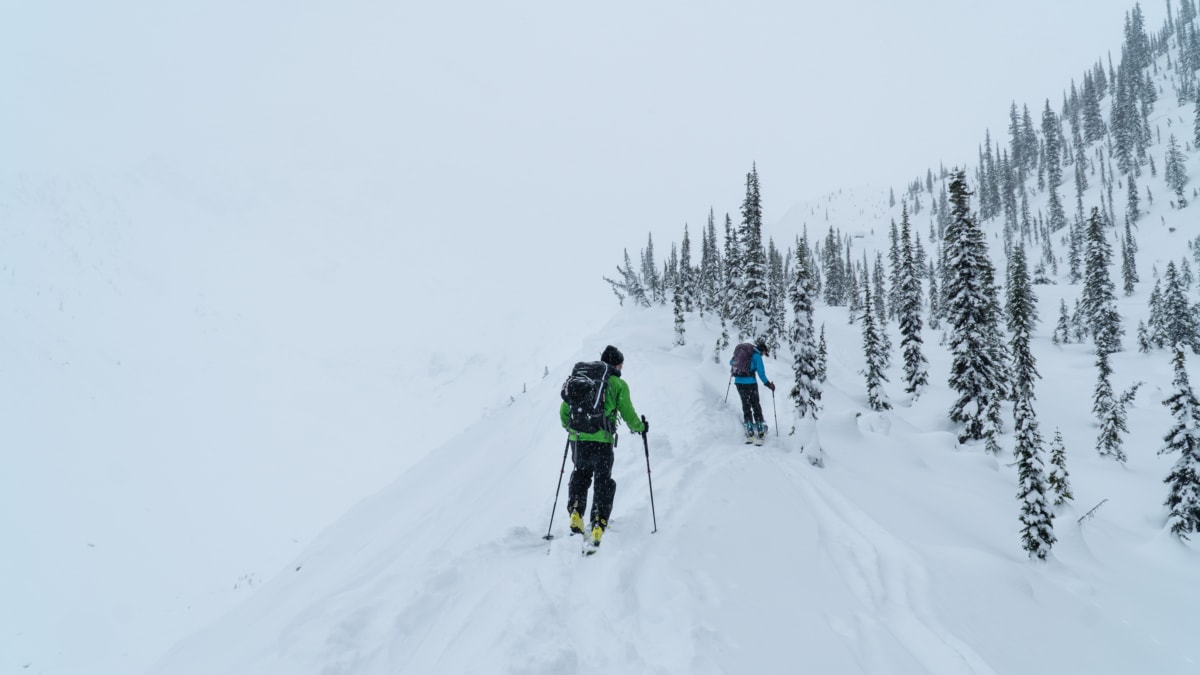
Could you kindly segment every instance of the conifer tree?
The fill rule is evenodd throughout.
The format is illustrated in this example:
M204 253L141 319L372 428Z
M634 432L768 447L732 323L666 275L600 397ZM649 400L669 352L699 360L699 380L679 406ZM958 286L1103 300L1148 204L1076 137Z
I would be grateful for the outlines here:
M848 321L853 324L861 308L861 294L858 280L861 273L864 284L869 284L869 278L866 270L861 270L857 274L851 256L851 252L848 243L846 249L847 258L845 264L845 284L848 297Z
M1021 178L1022 184L1024 181L1024 175L1036 171L1038 163L1038 140L1028 106L1023 103L1022 127L1021 132L1022 140L1023 174Z
M921 287L916 272L916 264L911 243L911 229L906 209L902 214L898 259L900 264L898 279L899 286L897 316L899 320L901 336L901 348L904 364L905 391L915 399L924 391L928 384L927 360L922 351Z
M941 295L938 286L938 275L935 269L932 258L929 262L928 278L929 284L928 298L929 302L929 328L936 330L940 329L941 307Z
M787 284L784 276L783 265L783 257L774 244L773 239L769 239L768 252L768 316L766 340L771 352L777 352L782 340L786 337L787 295Z
M738 239L741 244L743 282L741 286L740 305L737 309L737 324L741 338L755 338L768 336L769 297L767 261L762 239L762 210L759 181L755 164L746 178L746 195L742 205L742 220Z
M1115 287L1109 275L1108 268L1111 262L1112 252L1098 208L1093 207L1086 232L1087 254L1085 264L1085 280L1081 300L1081 309L1089 331L1095 340L1097 351L1113 352L1122 350L1120 337L1124 332L1116 306Z
M691 263L691 247L688 227L686 223L679 255L679 265L677 273L679 277L679 291L682 296L682 310L689 313L695 311L697 303L697 290Z
M901 265L899 247L899 232L893 219L889 235L890 240L889 257L889 289L887 295L885 318L895 318L899 301L900 269ZM907 212L907 203L902 205L902 218ZM881 288L877 286L876 291L877 297L879 297ZM886 303L880 303L880 308L884 307Z
M1033 330L1037 322L1036 299L1029 276L1023 244L1013 247L1010 254L1007 290L1007 322L1011 334L1010 347L1013 365L1013 386L1015 441L1014 453L1017 459L1020 484L1019 497L1022 501L1023 545L1032 557L1044 558L1054 540L1052 529L1052 515L1046 505L1046 488L1043 467L1043 444L1033 406L1035 379L1039 377L1030 345Z
M875 411L890 409L891 405L882 384L887 378L884 372L884 349L879 337L870 285L866 284L863 288L863 308L861 320L865 360L865 367L863 373L866 379L869 407Z
M725 221L724 253L722 269L723 275L723 284L720 296L720 310L727 323L733 321L735 309L740 300L740 290L743 266L740 253L741 247L736 231L733 227L730 215L726 212Z
M1194 122L1194 147L1200 147L1200 96L1198 96L1196 100Z
M825 245L823 253L823 260L825 272L825 303L830 306L839 306L844 303L845 293L845 281L843 273L840 238L835 235L834 228L830 226L828 234L825 239Z
M638 306L650 307L650 300L637 273L633 269L628 250L624 250L624 266L617 265L617 269L621 276L621 281L614 280L604 276L603 279L610 284L621 305L627 296Z
M793 371L795 383L789 394L794 403L797 417L816 419L822 393L819 382L821 378L820 356L813 329L813 305L811 293L811 279L807 257L798 255L795 273L790 289L790 295L794 317L790 338L793 354Z
M1122 267L1123 289L1126 296L1132 295L1135 289L1134 284L1139 281L1136 269L1136 260L1135 253L1136 247L1128 220L1125 225L1125 235L1122 244Z
M873 275L875 307L878 334L883 346L884 359L884 368L890 367L892 344L888 331L887 320L887 310L883 299L885 295L883 278L884 278L882 258L882 254L877 252ZM866 265L866 259L864 254L864 268Z
M949 385L959 395L949 412L950 420L965 425L959 435L959 442L992 438L992 430L1000 427L998 403L1002 396L1004 376L999 344L998 305L995 296L994 271L987 253L986 241L970 210L969 199L971 194L967 187L964 173L960 170L954 173L950 188L953 219L947 233L944 265L949 268L948 282L944 290L947 300L945 314L951 330L950 345L953 356Z
M1055 496L1053 505L1060 506L1074 499L1070 484L1068 471L1066 467L1065 446L1061 431L1056 428L1054 437L1051 444L1051 468L1048 478L1048 483Z
M1083 112L1083 121L1084 141L1089 144L1093 143L1102 139L1106 131L1099 105L1098 94L1092 77L1085 76L1082 94Z
M678 346L682 346L686 345L685 334L684 305L684 294L683 289L684 283L681 278L677 277L676 282L673 288L673 306L675 337L674 344Z
M1138 201L1138 180L1131 172L1129 175L1129 192L1126 198L1126 222L1138 222L1139 217L1141 217L1141 212Z
M661 304L665 304L665 295L662 280L657 270L652 233L649 233L646 247L642 252L642 277L651 302Z
M1045 478L1042 442L1030 399L1023 395L1018 397L1014 407L1016 444L1014 450L1018 468L1018 498L1021 504L1022 546L1032 558L1045 559L1056 540L1053 530L1053 514L1050 510L1046 495L1049 489Z
M1097 416L1100 426L1100 431L1097 441L1097 450L1101 456L1109 456L1121 462L1126 462L1126 456L1122 448L1121 432L1128 433L1125 422L1124 405L1119 405L1114 396L1110 379L1112 371L1108 361L1108 351L1098 349L1097 356L1098 379L1093 398L1093 413Z
M819 336L817 360L817 377L820 382L825 382L827 378L827 368L828 354L825 333L825 325L822 323Z
M1060 301L1060 313L1058 322L1052 336L1052 342L1055 344L1068 344L1071 342L1070 335L1070 316L1065 299Z
M704 233L699 273L700 277L699 283L700 311L715 311L719 313L720 297L723 288L720 250L718 248L715 227L715 215L711 207Z
M1183 282L1173 261L1168 263L1163 279L1165 286L1159 295L1157 281L1155 291L1151 293L1149 325L1151 342L1159 348L1179 344L1190 347L1194 353L1200 354L1200 331L1195 310L1188 302Z
M1174 134L1170 134L1169 138L1165 161L1164 177L1168 187L1175 192L1178 208L1185 208L1188 204L1184 191L1188 178L1184 163L1186 159L1179 147Z
M1038 321L1037 300L1029 277L1024 247L1019 245L1013 248L1009 258L1009 266L1007 290L1007 318L1008 328L1011 335L1010 350L1012 357L1014 389L1014 401L1017 397L1024 396L1032 400L1034 380L1040 376L1036 368L1036 362L1030 347L1033 331Z
M1200 402L1195 397L1187 375L1183 345L1175 345L1173 362L1175 371L1173 395L1164 402L1176 422L1164 437L1164 445L1157 454L1172 454L1178 452L1180 456L1170 473L1164 481L1170 488L1165 504L1169 509L1167 525L1171 532L1182 539L1188 539L1188 534L1200 531Z

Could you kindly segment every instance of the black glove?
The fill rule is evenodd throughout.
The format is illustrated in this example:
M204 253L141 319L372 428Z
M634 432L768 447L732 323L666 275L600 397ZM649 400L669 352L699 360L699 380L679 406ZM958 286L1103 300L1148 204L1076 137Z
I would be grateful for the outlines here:
M643 414L642 419L643 425L643 429L640 433L644 434L648 433L649 425L647 419Z
M772 391L775 391L776 387L774 383L772 382L768 382L766 386Z

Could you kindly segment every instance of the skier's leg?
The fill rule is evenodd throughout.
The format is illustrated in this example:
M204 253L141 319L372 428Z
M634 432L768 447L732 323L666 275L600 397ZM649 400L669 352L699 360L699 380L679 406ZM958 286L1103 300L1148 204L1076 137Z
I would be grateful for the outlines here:
M602 528L606 528L612 510L616 487L616 482L611 477L611 472L614 460L613 446L605 445L603 451L597 452L598 458L595 464L595 492L591 516L593 525L598 523Z
M757 425L761 425L764 420L757 384L747 385L747 396L753 416L753 422Z
M568 514L573 513L585 514L588 500L588 491L591 484L594 472L591 443L587 441L577 441L574 445L573 459L574 466L569 483L567 506Z
M738 383L736 386L742 406L744 425L747 431L751 430L754 422L752 400L757 398L757 387L752 384L744 384Z

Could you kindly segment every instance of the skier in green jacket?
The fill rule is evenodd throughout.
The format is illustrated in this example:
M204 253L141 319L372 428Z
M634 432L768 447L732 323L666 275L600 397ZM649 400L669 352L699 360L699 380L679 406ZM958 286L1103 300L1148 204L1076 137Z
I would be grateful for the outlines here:
M613 506L616 484L611 475L614 459L615 435L605 428L593 433L581 433L570 429L570 406L564 401L560 407L560 416L563 428L568 430L573 441L573 471L570 478L567 506L570 516L570 528L573 533L584 534L584 522L581 514L586 509L589 487L594 481L595 491L591 512L591 530L592 544L598 546ZM604 402L604 417L611 422L606 426L615 430L618 415L634 433L646 433L649 424L639 417L632 404L628 386L621 377L624 356L616 347L608 345L601 355L601 361L610 366Z

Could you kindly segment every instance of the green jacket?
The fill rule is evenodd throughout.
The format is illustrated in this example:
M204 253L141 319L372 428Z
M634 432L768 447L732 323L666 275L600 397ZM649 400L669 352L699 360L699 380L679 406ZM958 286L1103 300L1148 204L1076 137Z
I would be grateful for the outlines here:
M628 386L621 378L619 373L614 372L609 375L605 396L604 409L606 418L614 421L614 429L619 415L632 432L640 432L644 430L644 425L632 405ZM603 429L594 433L580 433L569 429L570 407L564 400L560 407L560 415L562 427L570 432L572 440L591 441L609 443L613 443L613 435Z

